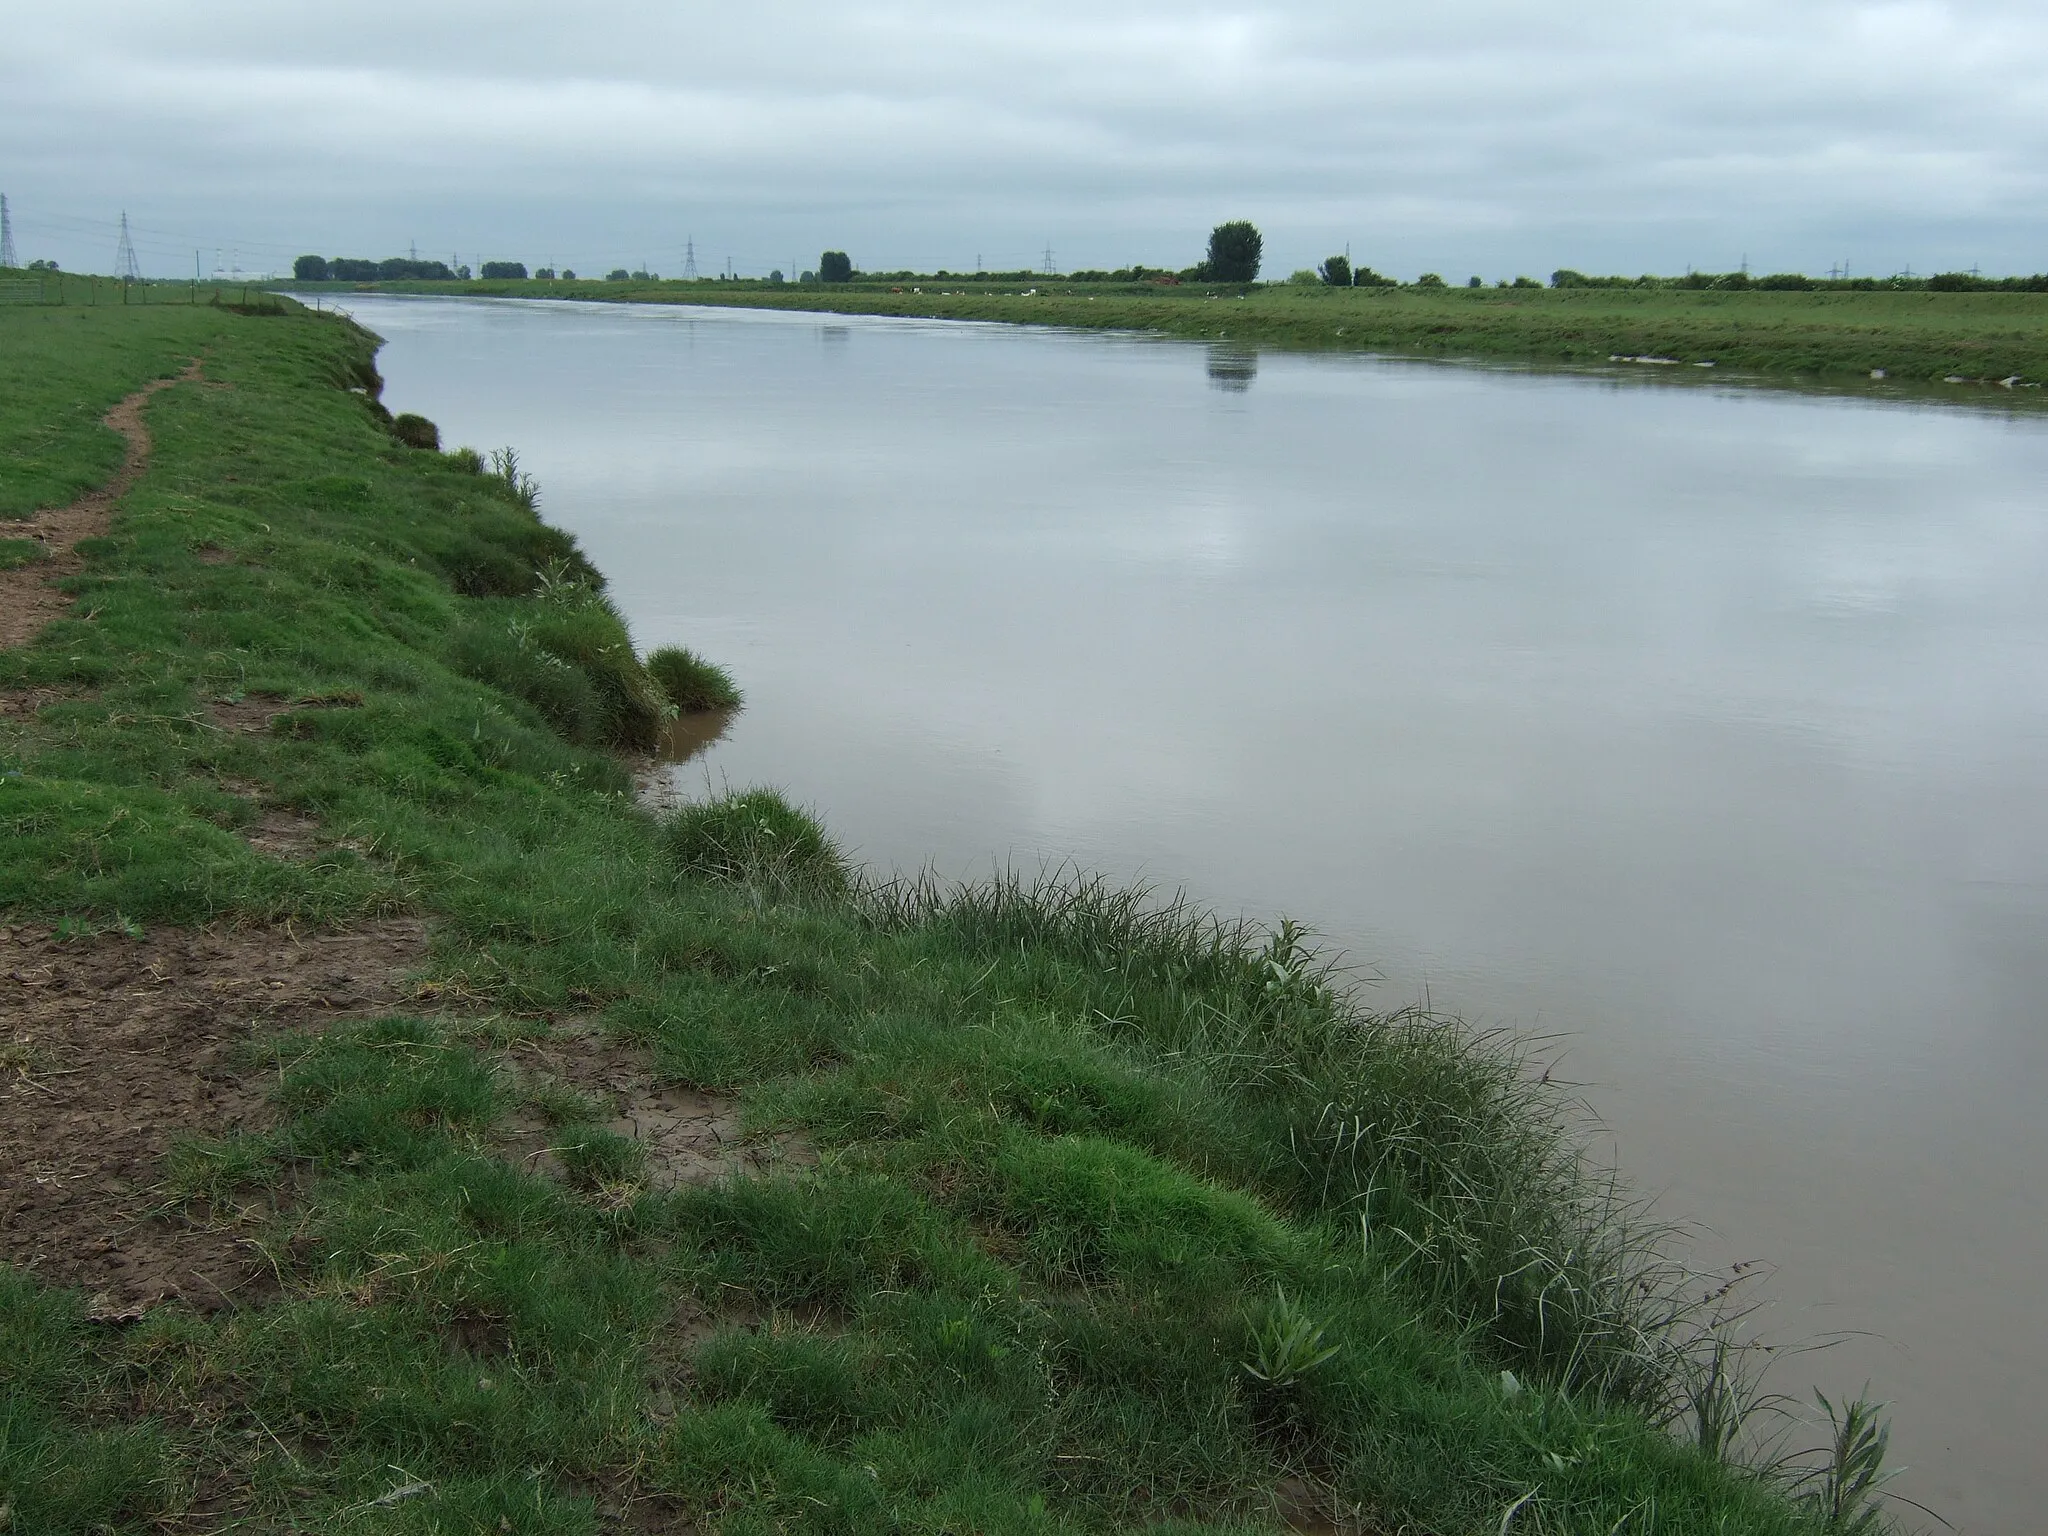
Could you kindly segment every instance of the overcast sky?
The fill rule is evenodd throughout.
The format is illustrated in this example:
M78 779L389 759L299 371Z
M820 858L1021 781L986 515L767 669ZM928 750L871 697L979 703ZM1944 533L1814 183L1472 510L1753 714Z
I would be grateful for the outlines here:
M677 274L690 237L703 270L811 266L829 245L869 270L1037 266L1049 244L1058 269L1195 261L1215 221L1249 216L1266 232L1269 277L1341 250L1395 276L1711 269L1828 271L2048 270L2048 7L2035 0L1860 4L1823 0L1691 0L1681 4L1410 0L1398 5L1046 3L722 4L371 0L314 8L239 0L69 5L0 0L0 191L9 195L19 256L110 272L119 212L128 211L146 273L172 276L220 260L263 271L303 253L517 259L599 272L621 264Z

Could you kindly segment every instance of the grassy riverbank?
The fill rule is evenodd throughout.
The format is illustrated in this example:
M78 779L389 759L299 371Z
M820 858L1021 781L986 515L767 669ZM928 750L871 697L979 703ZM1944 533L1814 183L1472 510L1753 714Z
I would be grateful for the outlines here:
M742 796L657 823L606 746L647 738L647 677L607 632L594 572L542 522L517 463L401 446L374 405L373 340L337 317L193 308L0 310L0 517L105 477L120 450L95 423L112 403L200 357L205 375L152 398L153 460L75 579L76 607L25 650L0 652L0 920L11 954L5 1124L7 1221L0 1233L0 1527L16 1530L1083 1532L1120 1530L1787 1533L1850 1528L1705 1450L1726 1427L1680 1280L1577 1156L1570 1107L1500 1051L1428 1019L1363 1015L1318 967L1297 930L1242 931L1076 880L952 890L871 887L775 797ZM134 1013L173 1009L212 1043L143 1082L157 1027L114 1038ZM116 1177L101 1149L139 1125L163 1143L151 1167ZM212 1277L159 1302L135 1271L189 1272Z
M2039 391L2007 391L2000 381L2048 382L2048 294L1870 290L1770 291L1598 288L1333 288L1268 285L1249 289L1077 283L1048 278L1036 287L968 284L805 286L728 282L664 283L541 281L369 285L371 290L721 305L980 320L1150 332L1193 339L1450 357L1603 365L1615 357L1714 367L1740 373L1829 381L1867 380L1879 369L1893 382L1998 390L1998 398L2038 401Z

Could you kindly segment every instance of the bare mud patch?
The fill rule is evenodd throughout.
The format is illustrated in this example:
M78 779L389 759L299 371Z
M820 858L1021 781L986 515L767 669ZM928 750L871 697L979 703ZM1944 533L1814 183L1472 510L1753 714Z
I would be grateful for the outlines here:
M253 1036L394 1011L408 1001L403 976L424 957L425 927L402 918L343 932L299 931L288 925L242 930L155 929L136 939L117 932L65 938L47 927L0 928L0 1258L55 1284L86 1288L94 1316L118 1321L174 1298L206 1311L254 1299L270 1284L271 1265L236 1223L172 1208L163 1190L165 1154L183 1136L215 1137L272 1123L266 1081L246 1074L237 1048Z
M639 1186L658 1192L816 1163L815 1151L798 1137L749 1135L744 1129L739 1099L656 1080L647 1051L609 1039L592 1025L563 1025L545 1039L520 1042L511 1057L526 1102L500 1125L501 1154L518 1165L552 1179L567 1179L560 1146L563 1111L545 1107L565 1090L588 1112L576 1117L637 1144L646 1160Z

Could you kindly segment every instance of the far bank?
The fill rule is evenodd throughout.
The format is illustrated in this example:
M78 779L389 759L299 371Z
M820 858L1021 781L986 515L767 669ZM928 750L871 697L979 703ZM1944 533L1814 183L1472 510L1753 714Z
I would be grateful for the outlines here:
M822 285L716 280L682 281L507 280L282 285L307 297L373 292L763 308L1116 330L1310 350L1340 350L1575 366L1682 367L1835 385L1877 379L1905 386L1929 385L2004 402L2037 402L2048 373L2048 293L1828 289L1807 291L1589 288L1312 287L1080 282L1053 277L1026 283L959 279Z

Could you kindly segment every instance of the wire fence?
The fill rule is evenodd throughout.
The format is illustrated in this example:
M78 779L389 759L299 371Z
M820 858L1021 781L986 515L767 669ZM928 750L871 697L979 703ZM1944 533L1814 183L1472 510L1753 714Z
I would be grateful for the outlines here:
M31 275L0 278L0 305L18 306L87 307L102 305L187 305L210 304L271 308L281 302L258 284L185 280L125 281L117 278L65 273L38 273Z

